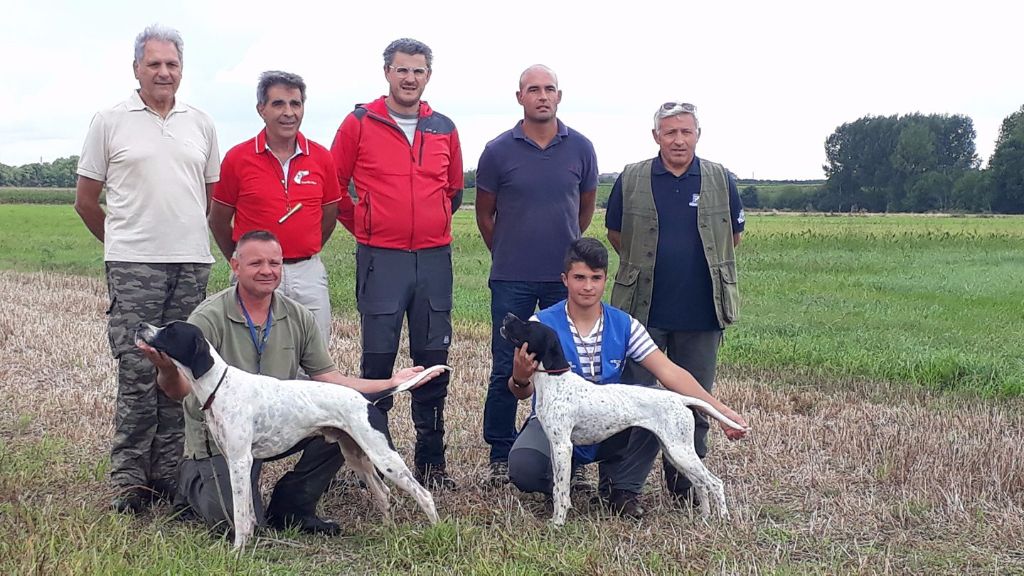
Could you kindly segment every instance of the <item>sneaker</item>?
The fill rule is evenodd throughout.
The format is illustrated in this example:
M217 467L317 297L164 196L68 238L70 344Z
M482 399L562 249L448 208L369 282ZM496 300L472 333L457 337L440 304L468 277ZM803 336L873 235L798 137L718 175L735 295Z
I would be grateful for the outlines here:
M146 505L150 500L151 492L147 489L137 487L133 487L125 490L111 501L111 508L117 512L138 515L144 510Z
M588 479L585 468L584 466L579 466L572 470L570 481L570 491L576 493L583 493L590 494L597 491L595 485Z
M267 520L268 525L278 530L284 530L290 528L295 528L302 533L311 534L319 534L331 536L337 535L341 533L341 528L338 523L320 518L315 515L298 516L287 514L282 516L274 515L268 515Z
M485 479L486 483L494 487L499 487L508 484L510 480L508 473L508 463L504 460L500 460L496 461L490 462L488 475Z
M428 489L433 490L438 490L457 491L458 488L456 483L443 466L434 466L428 465L423 469L417 468L415 475L415 479L422 485Z

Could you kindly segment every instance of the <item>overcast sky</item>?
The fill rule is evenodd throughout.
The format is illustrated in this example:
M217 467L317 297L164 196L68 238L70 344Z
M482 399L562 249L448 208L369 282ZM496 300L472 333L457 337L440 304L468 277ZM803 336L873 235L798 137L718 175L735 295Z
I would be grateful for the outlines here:
M280 69L303 75L309 87L303 133L328 147L340 122L353 106L386 93L381 52L392 39L410 35L434 49L434 73L423 99L455 121L461 135L466 168L475 167L484 144L522 117L515 95L519 73L531 63L545 63L557 71L564 96L557 116L593 140L602 172L611 172L657 153L650 135L653 111L665 100L696 103L703 132L697 155L723 163L743 178L806 179L823 178L824 142L837 126L866 115L921 113L968 114L974 121L978 154L987 162L1002 120L1024 104L1024 74L1020 74L1020 3L989 0L962 2L847 1L627 2L568 1L514 2L326 2L171 0L161 2L6 0L0 22L0 138L0 163L16 165L78 154L92 114L125 99L137 85L131 70L134 35L155 21L179 29L185 41L183 80L177 97L210 113L216 122L222 152L255 134L263 125L255 110L255 80L263 70Z

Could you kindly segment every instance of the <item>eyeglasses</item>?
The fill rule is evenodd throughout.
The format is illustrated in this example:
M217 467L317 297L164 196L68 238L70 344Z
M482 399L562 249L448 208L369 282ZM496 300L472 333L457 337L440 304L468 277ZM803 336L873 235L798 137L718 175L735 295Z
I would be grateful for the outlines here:
M690 103L669 101L665 103L661 106L661 110L667 112L679 109L683 112L692 114L696 111L696 106Z
M399 76L404 77L408 76L410 73L417 78L423 78L428 73L429 69L424 67L416 67L412 68L403 66L397 66L389 65L389 68Z

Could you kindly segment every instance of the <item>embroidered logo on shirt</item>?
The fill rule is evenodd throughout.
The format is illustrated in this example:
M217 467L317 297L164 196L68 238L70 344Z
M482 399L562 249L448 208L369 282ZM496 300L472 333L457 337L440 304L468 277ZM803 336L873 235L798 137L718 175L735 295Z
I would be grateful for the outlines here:
M617 371L623 362L623 360L619 359L610 359L609 362Z
M694 193L696 194L692 194L692 198L689 204L689 206L694 207L698 207L699 193Z
M297 184L317 184L317 182L313 180L303 180L304 177L309 176L310 171L306 170L299 170L295 175L293 180Z
M738 224L741 224L745 222L745 210L741 209L738 216L737 220L736 220Z

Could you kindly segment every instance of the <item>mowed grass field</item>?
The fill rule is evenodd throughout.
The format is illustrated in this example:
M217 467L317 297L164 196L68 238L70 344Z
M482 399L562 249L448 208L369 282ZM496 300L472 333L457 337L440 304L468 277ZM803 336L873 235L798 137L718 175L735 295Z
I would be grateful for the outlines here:
M333 489L324 500L323 513L342 522L345 536L332 539L268 532L240 556L201 527L166 519L165 508L135 520L108 512L106 481L115 367L106 345L101 250L68 206L0 206L0 489L0 572L24 574L192 573L289 574L671 574L1024 573L1024 404L1021 400L1024 312L1024 219L1012 218L844 217L751 215L739 253L743 320L726 335L718 394L750 420L755 430L744 442L728 443L714 431L709 468L724 479L734 520L705 522L663 496L659 474L652 474L645 499L650 514L640 523L611 518L579 497L565 529L550 529L545 502L508 488L493 490L480 485L488 456L479 431L489 363L488 260L469 210L456 215L456 333L448 423L449 463L463 490L435 494L444 522L431 528L409 499L395 493L395 525L385 525L365 494L355 489ZM358 365L358 325L353 314L353 243L341 229L326 250L336 314L331 350L343 371L354 373ZM399 450L410 461L412 434L403 397L393 417ZM268 467L263 483L266 491L291 462ZM226 285L226 266L218 262L210 290Z

